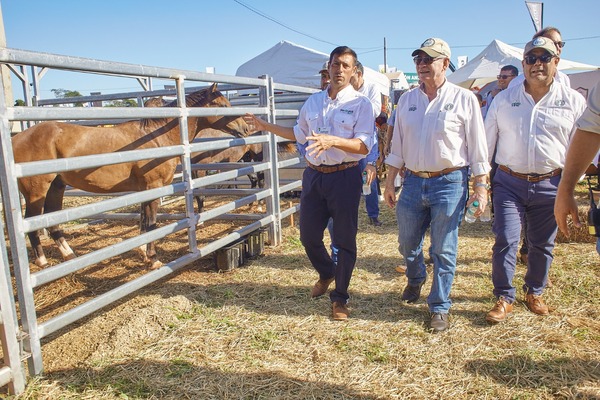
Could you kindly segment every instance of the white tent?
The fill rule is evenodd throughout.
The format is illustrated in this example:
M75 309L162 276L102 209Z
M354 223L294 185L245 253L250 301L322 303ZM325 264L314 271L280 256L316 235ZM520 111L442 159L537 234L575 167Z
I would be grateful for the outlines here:
M276 83L280 83L315 88L320 88L320 71L324 63L329 60L329 55L324 53L286 41L282 41L271 48L241 65L236 72L236 76L241 76L255 78L262 75L270 75ZM390 82L386 76L364 65L365 72L364 77L366 81L376 84L384 95L389 96Z
M514 65L522 73L522 67L521 65L523 50L519 48L512 46L495 39L479 54L462 67L447 77L449 81L465 88L480 87L496 79L501 67L507 65ZM590 70L597 69L597 66L561 59L558 65L558 70Z

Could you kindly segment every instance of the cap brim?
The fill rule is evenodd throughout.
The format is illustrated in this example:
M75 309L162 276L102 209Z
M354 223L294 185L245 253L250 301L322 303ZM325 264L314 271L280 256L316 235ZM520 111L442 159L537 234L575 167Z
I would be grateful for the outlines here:
M431 57L438 57L442 56L444 57L446 56L430 48L420 48L413 51L412 55L413 57L417 55L421 51L425 52L425 53Z

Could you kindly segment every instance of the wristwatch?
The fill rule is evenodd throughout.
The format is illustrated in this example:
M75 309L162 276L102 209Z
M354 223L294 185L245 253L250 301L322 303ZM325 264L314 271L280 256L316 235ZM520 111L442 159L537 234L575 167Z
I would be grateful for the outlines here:
M474 184L474 187L483 187L487 190L489 191L491 188L491 187L488 183L484 183L478 182Z
M375 161L369 161L371 162L367 162L367 164L372 166L376 167L377 162Z

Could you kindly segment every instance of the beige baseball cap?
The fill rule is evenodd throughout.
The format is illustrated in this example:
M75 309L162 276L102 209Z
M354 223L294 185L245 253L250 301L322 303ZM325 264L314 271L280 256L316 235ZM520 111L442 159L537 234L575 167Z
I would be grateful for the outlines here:
M442 57L451 58L451 51L449 45L443 40L439 38L429 38L422 43L420 48L413 51L412 55L413 57L417 55L419 51L423 51L432 57Z
M323 65L321 71L320 69L319 74L323 72L328 71L328 67L329 63L327 60Z
M544 37L537 37L526 44L523 55L526 55L533 50L537 48L545 50L553 56L557 56L558 54L556 46L553 41L548 38Z

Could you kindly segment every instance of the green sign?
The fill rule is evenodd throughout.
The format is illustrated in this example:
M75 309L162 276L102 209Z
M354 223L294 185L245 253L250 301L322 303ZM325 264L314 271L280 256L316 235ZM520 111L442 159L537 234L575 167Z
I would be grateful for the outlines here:
M407 73L405 72L404 74L409 85L418 84L419 80L418 75L417 73Z

